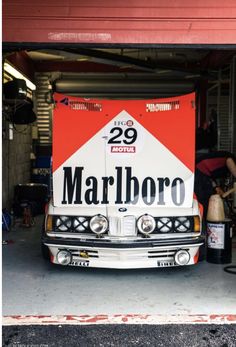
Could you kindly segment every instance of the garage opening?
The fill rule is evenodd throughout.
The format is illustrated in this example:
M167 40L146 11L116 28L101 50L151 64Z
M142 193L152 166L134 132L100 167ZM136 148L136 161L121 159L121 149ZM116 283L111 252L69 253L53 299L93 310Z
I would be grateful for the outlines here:
M8 71L8 65L14 68L34 85L27 84L27 98L22 99L18 96L10 97L7 90L3 96L3 207L10 217L12 225L6 223L5 232L5 268L6 272L4 283L5 288L4 315L37 313L44 314L68 314L68 306L58 307L54 301L53 307L45 307L48 297L44 289L39 293L42 284L37 279L30 282L34 295L34 305L24 298L29 289L27 273L40 278L51 271L41 258L39 247L45 202L51 198L51 168L53 109L53 92L90 99L122 99L133 100L171 97L196 92L196 129L214 122L215 140L212 149L228 151L236 153L235 121L236 107L235 100L236 94L236 47L221 47L213 48L206 46L198 47L190 46L175 47L167 46L161 47L145 46L103 47L59 46L26 45L24 49L20 46L3 45L4 71L4 84L8 84L16 78L13 70ZM163 273L141 272L138 276L149 278L149 282L154 284L154 276L158 275L165 284L171 276L170 289L174 285L182 291L175 290L178 300L169 305L166 295L162 306L159 301L159 312L175 314L183 313L198 314L226 314L234 312L231 303L233 299L232 288L234 280L223 271L223 264L214 269L214 265L203 262L196 271L182 270L175 272L170 269ZM104 303L95 310L92 303L88 304L87 291L80 287L80 307L72 300L73 306L69 310L77 314L93 314L106 311ZM132 296L130 288L121 301L118 310L126 313L131 312L140 313L141 292L136 291L134 302L127 306L127 299ZM17 200L21 194L35 201L32 213L32 220L27 217L25 206L19 206ZM214 281L220 288L214 297L208 292L204 298L196 292L196 287L212 286ZM115 302L113 284L121 278L123 288L128 288L121 274L113 274L112 289L104 289L106 294ZM99 282L99 277L107 277L109 273L101 271L94 273L80 273L79 278L84 277L82 281L93 281L94 275ZM22 114L18 111L29 102L36 119L22 120ZM12 290L11 280L8 275L13 271L20 284L22 292L18 293L19 285ZM146 303L141 311L154 313L155 309L150 308L152 298L145 297ZM19 259L17 271L25 279L23 283L13 269L15 258ZM215 303L224 292L224 309ZM188 289L188 295L183 298L183 288L179 276ZM70 281L77 281L74 270L69 270ZM60 271L55 269L54 278L60 284ZM109 311L112 315L118 311L112 302ZM49 296L52 301L54 289L49 287ZM130 278L134 281L135 273L129 273ZM235 259L235 243L233 243L233 259ZM189 304L193 296L197 304ZM186 283L186 278L190 278L191 282ZM214 276L215 271L218 275L216 280ZM14 244L10 250L11 240ZM28 262L25 269L25 258ZM62 292L68 290L67 286Z

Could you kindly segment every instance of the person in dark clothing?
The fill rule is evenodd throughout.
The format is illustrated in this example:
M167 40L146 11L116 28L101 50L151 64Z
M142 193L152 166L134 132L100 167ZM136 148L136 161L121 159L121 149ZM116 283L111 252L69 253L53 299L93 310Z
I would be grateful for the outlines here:
M201 154L197 154L196 157L196 168L209 177L214 180L218 178L223 178L227 176L228 174L232 174L235 178L236 176L236 160L235 156L231 153L226 151L216 151L214 152L207 153Z
M217 191L217 179L226 178L231 173L235 179L236 175L236 160L235 156L231 153L226 151L216 151L214 152L197 154L196 157L195 175L194 190L199 202L203 205L204 209L204 217L207 213L208 203L209 199L212 194L220 193L220 190Z

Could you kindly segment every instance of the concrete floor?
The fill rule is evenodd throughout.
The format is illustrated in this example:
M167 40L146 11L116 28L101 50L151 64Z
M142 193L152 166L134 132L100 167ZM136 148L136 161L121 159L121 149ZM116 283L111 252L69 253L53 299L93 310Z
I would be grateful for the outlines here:
M13 242L3 246L3 268L2 272L3 300L3 316L18 315L90 315L105 314L109 315L124 314L176 315L221 314L236 315L236 277L223 271L224 265L210 264L204 261L195 266L190 266L175 268L131 270L111 270L55 266L44 261L41 256L40 243L40 236L42 221L42 216L38 216L34 227L26 229L16 225L10 232L3 234L3 239L13 240ZM235 243L233 243L233 263L236 264L236 252Z

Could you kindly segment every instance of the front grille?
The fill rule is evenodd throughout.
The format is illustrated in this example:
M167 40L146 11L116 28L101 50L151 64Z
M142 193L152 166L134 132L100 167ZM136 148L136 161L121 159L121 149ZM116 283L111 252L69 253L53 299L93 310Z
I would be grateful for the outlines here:
M72 255L73 256L77 257L81 257L85 259L86 259L86 257L83 255L85 254L87 255L87 259L88 258L96 258L100 257L98 255L98 251L88 250L70 250L70 251Z
M176 248L175 250L160 250L148 251L148 258L164 259L169 260L174 260L174 256L176 252ZM185 249L185 250L189 252L189 249Z
M194 232L194 220L192 216L184 216L182 217L156 217L155 219L156 223L156 227L153 233L156 234L178 233Z
M183 216L181 217L155 217L156 226L152 234L164 234L179 233L177 234L185 233L194 232L194 220L193 216ZM86 216L58 216L53 217L53 228L55 232L85 233L92 233L89 225L92 217ZM137 220L134 216L124 216L121 224L117 223L117 219L115 224L111 222L114 220L110 218L110 235L115 236L136 236ZM112 226L114 225L114 229Z
M91 232L89 225L89 223L91 219L91 217L85 216L55 216L54 219L54 231L59 232L65 232L78 233Z

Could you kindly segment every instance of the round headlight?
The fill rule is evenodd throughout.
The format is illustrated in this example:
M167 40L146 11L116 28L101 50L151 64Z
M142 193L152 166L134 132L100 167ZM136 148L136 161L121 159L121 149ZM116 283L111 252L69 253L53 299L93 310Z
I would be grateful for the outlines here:
M61 231L66 231L71 228L72 223L71 222L71 218L67 216L59 216L61 217L57 218L56 223L56 228Z
M167 233L172 231L172 220L170 218L166 217L161 217L163 218L159 218L157 222L157 227L159 232L163 233Z
M184 250L180 250L178 251L177 251L174 257L175 261L178 265L187 265L190 259L190 253L189 255L188 251Z
M87 230L88 228L88 224L89 224L87 219L84 217L78 217L74 219L73 224L73 228L77 231L82 232Z
M153 232L156 226L156 224L155 220L151 215L145 214L138 219L137 223L137 227L140 232L147 235Z
M176 231L181 232L185 232L190 231L190 227L191 225L190 220L186 217L180 217L176 219L174 223L174 227Z
M106 217L102 215L95 215L95 216L91 218L90 223L90 229L95 233L99 235L100 234L102 234L106 232L108 228L108 221Z
M57 253L57 259L58 263L62 265L66 265L70 264L71 260L72 260L72 256L70 252L67 250L62 250Z

